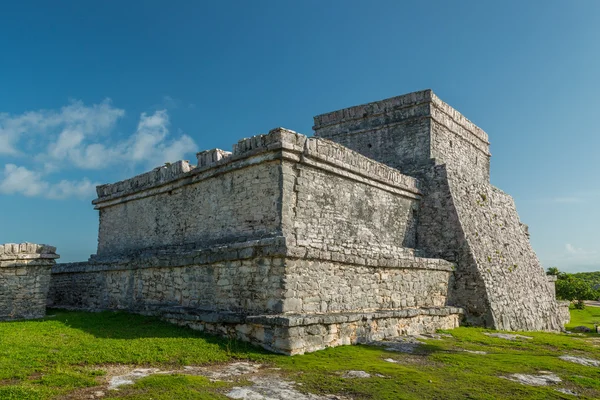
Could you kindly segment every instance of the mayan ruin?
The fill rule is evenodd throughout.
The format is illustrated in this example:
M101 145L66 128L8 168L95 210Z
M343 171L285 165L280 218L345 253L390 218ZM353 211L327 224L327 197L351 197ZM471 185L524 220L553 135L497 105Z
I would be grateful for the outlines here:
M120 182L98 186L94 205L99 214L98 252L85 262L56 264L54 248L26 244L0 246L0 279L16 288L26 284L31 289L32 309L25 313L9 290L0 300L2 319L16 314L25 318L43 316L43 298L50 307L86 310L120 310L158 316L173 323L254 343L272 351L292 355L338 346L455 328L462 323L509 331L561 331L569 313L556 302L553 280L549 280L530 244L527 226L520 221L512 197L490 184L490 155L488 135L430 91L426 90L316 116L312 138L283 128L239 140L232 152L216 149L198 152L196 165L181 160Z

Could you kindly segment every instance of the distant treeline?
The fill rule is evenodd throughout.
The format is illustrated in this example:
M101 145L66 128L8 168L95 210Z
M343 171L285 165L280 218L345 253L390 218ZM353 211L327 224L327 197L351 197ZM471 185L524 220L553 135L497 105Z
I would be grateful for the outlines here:
M554 275L558 278L555 285L556 289L556 295L558 299L567 300L575 302L575 308L585 308L584 300L598 300L600 297L600 271L594 272L590 272L576 273L572 274L559 271L557 267L550 267L547 271L547 275Z
M597 271L593 272L583 272L570 274L575 278L580 279L588 283L593 287L597 285L600 285L600 271Z

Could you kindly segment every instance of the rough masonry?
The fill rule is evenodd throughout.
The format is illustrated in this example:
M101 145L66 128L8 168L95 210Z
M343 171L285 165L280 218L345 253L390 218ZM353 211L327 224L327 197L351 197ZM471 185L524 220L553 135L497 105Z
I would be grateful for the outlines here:
M41 318L45 316L47 296L49 288L51 269L59 255L55 254L56 249L51 246L28 243L12 244L0 245L0 296L0 321L23 319Z
M512 330L559 330L562 326L552 286L530 246L526 226L520 222L512 198L489 184L489 142L486 134L428 90L315 117L315 137L307 137L282 128L238 141L231 152L215 149L198 153L196 166L182 160L121 182L97 187L98 198L93 202L100 215L98 250L87 262L55 265L47 301L50 306L84 309L118 309L159 316L173 322L209 332L236 337L285 354L298 354L330 347L456 327L462 319L492 328Z

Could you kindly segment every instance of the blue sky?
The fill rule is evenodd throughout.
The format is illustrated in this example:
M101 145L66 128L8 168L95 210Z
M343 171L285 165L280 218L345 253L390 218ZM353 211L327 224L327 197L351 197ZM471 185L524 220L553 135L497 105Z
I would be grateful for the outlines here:
M97 213L91 206L95 185L123 179L170 161L195 158L195 151L217 147L229 150L237 140L281 126L311 135L312 115L428 88L489 133L492 148L492 183L515 197L522 221L529 224L532 243L545 267L556 266L565 271L600 270L600 168L598 162L600 134L596 121L600 110L600 1L411 2L393 1L257 1L201 1L4 2L0 7L0 243L27 241L56 245L63 261L86 260L97 245Z

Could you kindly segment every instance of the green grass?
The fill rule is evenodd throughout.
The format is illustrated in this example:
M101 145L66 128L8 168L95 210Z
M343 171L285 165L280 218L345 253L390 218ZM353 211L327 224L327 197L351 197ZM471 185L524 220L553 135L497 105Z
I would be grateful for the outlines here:
M36 321L0 323L0 399L59 399L88 390L106 390L98 386L104 374L111 366L121 364L179 370L183 365L203 365L241 360L256 361L282 369L278 372L303 385L297 387L312 393L345 395L357 399L513 399L561 399L573 397L553 391L555 387L567 388L579 393L581 398L600 398L600 368L588 367L560 360L560 354L579 355L600 360L600 336L595 334L575 335L543 333L522 333L534 338L530 340L509 341L483 335L487 331L479 328L465 327L446 332L453 336L439 340L430 339L413 354L390 352L380 347L366 346L344 346L301 356L289 357L271 354L244 343L205 335L151 318L117 312L91 313L50 310L51 317ZM246 383L211 382L203 377L178 374L150 376L118 391L108 391L106 397L124 399L225 399L224 394L232 386ZM536 373L549 370L561 377L563 383L550 387L536 387L526 386L501 378L511 373ZM583 325L591 326L600 316L600 308L588 307L584 310L572 310L572 326ZM343 373L349 370L364 370L373 376L367 379L344 378ZM485 355L471 354L463 350L486 351ZM398 361L394 364L383 360L389 358Z
M575 309L571 306L570 312L571 316L571 321L566 327L567 329L571 329L577 326L585 326L592 329L594 328L594 324L600 325L600 307L596 307L588 306L582 310Z

